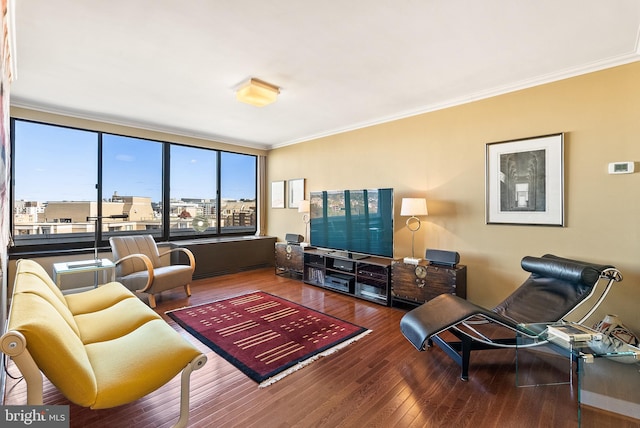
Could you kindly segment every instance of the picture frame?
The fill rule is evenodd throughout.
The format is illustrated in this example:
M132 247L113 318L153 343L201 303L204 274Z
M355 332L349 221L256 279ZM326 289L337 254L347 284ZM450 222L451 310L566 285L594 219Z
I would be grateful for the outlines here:
M299 179L292 179L288 181L289 195L289 202L288 207L294 209L298 209L301 201L304 200L304 185L305 181L304 177Z
M285 183L284 179L279 181L273 181L271 184L271 208L285 208Z
M525 225L564 226L564 133L558 133L528 138L486 144L486 224L508 224Z

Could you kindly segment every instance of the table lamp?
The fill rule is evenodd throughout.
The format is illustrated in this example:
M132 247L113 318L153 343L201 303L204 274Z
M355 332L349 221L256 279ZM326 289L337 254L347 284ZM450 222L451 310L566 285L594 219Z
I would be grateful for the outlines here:
M406 226L412 233L412 257L404 257L404 263L417 265L420 262L421 258L416 258L414 245L415 241L415 232L420 229L421 223L418 216L424 216L428 215L426 199L424 198L403 198L402 201L400 216L410 216L406 221Z
M298 212L303 214L302 219L305 224L305 234L304 241L301 245L306 247L308 235L308 231L310 219L310 201L306 200L299 201Z

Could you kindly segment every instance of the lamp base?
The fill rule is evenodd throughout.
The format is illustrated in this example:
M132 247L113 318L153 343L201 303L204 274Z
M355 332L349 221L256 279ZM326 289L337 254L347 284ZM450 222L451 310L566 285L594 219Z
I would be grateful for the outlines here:
M418 265L422 259L420 258L409 257L405 257L403 260L403 261L405 264Z

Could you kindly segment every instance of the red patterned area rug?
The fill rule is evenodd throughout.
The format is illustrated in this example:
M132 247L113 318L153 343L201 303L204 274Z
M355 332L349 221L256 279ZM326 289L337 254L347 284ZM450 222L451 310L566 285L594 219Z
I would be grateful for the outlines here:
M314 310L268 293L258 291L228 299L166 312L169 316L190 333L263 387L267 386L319 358L334 352L346 346L372 331Z

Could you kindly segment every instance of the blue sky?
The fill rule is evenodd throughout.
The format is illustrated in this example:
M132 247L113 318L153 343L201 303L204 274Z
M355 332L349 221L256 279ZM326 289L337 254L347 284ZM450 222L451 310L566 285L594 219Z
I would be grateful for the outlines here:
M50 200L85 201L96 199L98 134L94 132L31 123L17 120L15 124L16 147L14 151L15 167L15 199L46 202ZM161 201L161 179L162 145L157 142L107 134L103 134L103 198L110 198L114 191L123 196L150 196L153 201ZM214 151L174 145L171 152L171 183L172 197L183 198L215 198L216 162ZM222 152L222 198L255 197L255 174L246 175L246 171L254 172L255 157Z

